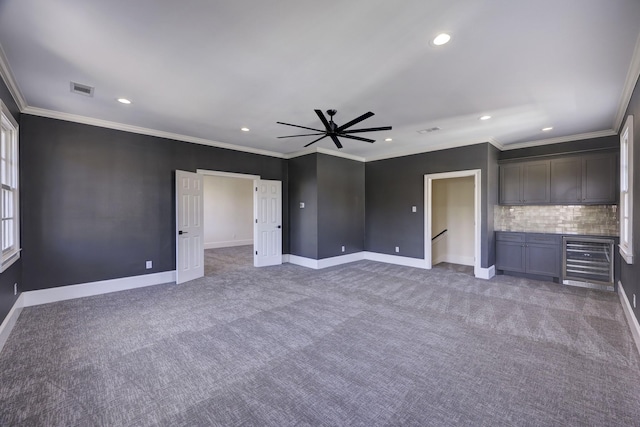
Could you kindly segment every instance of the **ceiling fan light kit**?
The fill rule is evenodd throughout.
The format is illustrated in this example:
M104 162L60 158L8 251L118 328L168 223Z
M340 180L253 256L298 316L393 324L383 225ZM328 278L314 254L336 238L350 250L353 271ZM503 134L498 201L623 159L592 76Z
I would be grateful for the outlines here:
M357 133L391 130L392 126L387 126L371 128L349 129L349 128L374 115L372 112L368 112L340 126L333 121L333 117L338 111L334 109L330 109L325 112L330 116L328 121L321 110L317 109L315 111L325 128L324 130L318 129L282 122L276 122L280 124L310 130L316 133L311 133L295 135L282 136L277 138L289 138L307 136L319 136L318 138L307 144L303 147L307 147L321 140L326 137L330 137L338 149L344 148L338 137L362 141L372 143L376 140L351 135Z

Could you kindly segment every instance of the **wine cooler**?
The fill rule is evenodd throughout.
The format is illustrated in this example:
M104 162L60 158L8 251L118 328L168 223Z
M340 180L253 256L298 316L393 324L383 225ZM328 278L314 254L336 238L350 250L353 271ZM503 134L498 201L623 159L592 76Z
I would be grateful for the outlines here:
M614 291L614 239L600 238L579 237L563 236L563 275L562 279L564 284Z

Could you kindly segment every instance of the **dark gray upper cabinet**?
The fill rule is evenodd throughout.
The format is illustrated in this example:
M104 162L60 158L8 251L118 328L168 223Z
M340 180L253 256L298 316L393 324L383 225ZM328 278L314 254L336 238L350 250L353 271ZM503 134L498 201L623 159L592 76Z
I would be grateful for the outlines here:
M549 160L542 161L522 162L506 164L500 166L500 203L509 205L528 204L545 204L549 202L549 193L550 189L549 174Z
M618 194L616 185L618 176L617 171L617 156L614 152L597 155L585 155L582 160L582 203L616 203Z
M564 157L551 160L551 203L560 204L611 204L616 203L617 197L616 185L617 175L617 156L615 152Z
M541 204L617 204L617 152L604 152L593 154L558 156L548 160L530 161L519 161L500 164L500 204L506 205Z
M560 204L569 203L580 203L582 196L582 164L580 156L573 156L564 158L552 159L550 166L550 180L551 190L550 199L551 203L556 203Z

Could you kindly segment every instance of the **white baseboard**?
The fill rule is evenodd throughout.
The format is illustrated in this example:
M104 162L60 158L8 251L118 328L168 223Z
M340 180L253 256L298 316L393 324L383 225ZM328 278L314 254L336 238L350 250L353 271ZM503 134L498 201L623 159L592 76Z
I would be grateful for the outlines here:
M478 267L474 268L474 274L476 278L478 278L488 280L495 276L495 265L493 265L487 268Z
M132 289L166 283L175 282L176 278L175 270L157 273L93 282L32 291L27 291L22 293L23 301L25 307L72 299Z
M364 251L364 259L374 261L392 264L412 267L426 269L426 262L424 259L405 257L401 256L384 254L372 252L368 252Z
M282 263L289 263L290 261L290 255L288 254L283 254L282 257Z
M453 254L444 254L436 257L432 263L433 266L439 263L444 262L461 265L470 266L474 266L475 261L473 256L464 256Z
M314 269L321 269L344 264L356 261L363 260L363 252L349 254L317 260L293 255L288 255L288 262L292 264Z
M204 242L204 249L212 249L230 247L240 246L253 245L253 239L248 239L244 240L225 241L217 242Z
M0 351L1 351L15 325L18 318L24 306L23 302L24 302L23 294L21 294L16 301L4 320L0 326Z
M640 325L637 318L634 314L633 310L622 285L621 280L618 283L618 292L624 313L632 333L632 335L639 353L640 353Z

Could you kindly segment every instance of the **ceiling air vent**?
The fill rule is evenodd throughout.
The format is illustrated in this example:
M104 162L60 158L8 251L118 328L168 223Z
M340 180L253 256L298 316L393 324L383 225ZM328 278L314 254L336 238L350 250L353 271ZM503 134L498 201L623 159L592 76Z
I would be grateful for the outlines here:
M90 86L81 84L74 82L70 82L71 92L82 95L92 97L93 95L94 89L95 88Z
M439 127L434 127L430 128L421 130L418 130L417 133L422 134L430 133L435 132L441 130L441 128Z

